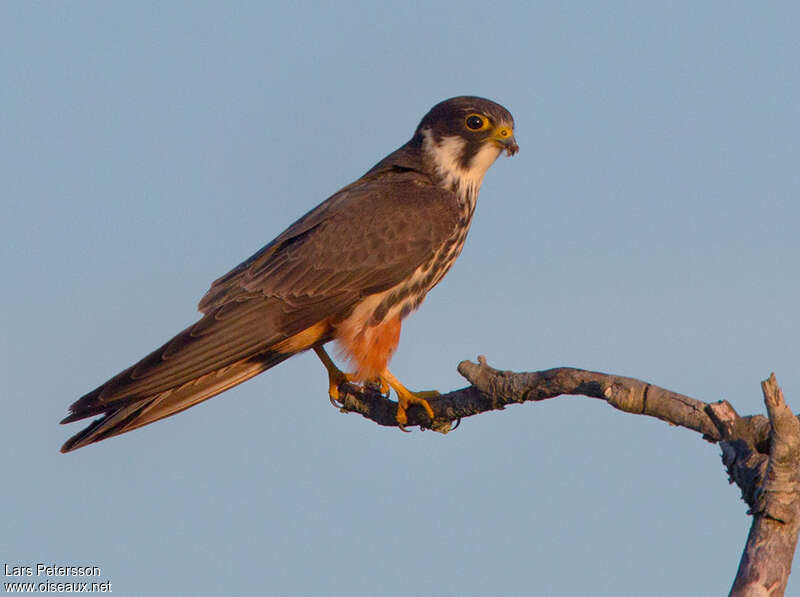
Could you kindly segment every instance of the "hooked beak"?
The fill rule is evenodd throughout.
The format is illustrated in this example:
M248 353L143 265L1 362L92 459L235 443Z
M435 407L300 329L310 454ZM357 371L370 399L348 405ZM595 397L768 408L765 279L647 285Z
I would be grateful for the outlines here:
M492 133L489 139L499 147L504 150L508 156L513 156L519 151L519 147L516 142L512 127L508 126L498 126Z

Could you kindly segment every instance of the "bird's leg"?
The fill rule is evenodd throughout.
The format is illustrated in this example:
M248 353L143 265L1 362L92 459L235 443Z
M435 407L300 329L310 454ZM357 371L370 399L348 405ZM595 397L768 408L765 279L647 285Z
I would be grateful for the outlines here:
M353 376L341 371L332 360L322 346L315 346L314 351L322 362L328 372L329 378L329 396L333 405L339 407L338 403L340 395L339 388L342 383L347 383L354 381Z
M418 404L424 408L432 422L435 417L434 413L427 399L436 397L440 395L438 391L429 391L413 392L408 389L391 374L388 369L384 369L380 376L382 383L385 383L395 390L398 396L398 405L396 417L397 422L401 429L407 424L407 419L406 410L412 404Z

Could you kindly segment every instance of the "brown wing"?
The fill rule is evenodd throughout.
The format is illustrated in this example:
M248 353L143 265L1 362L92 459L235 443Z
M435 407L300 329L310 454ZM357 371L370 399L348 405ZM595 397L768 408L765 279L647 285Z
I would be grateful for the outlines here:
M391 176L345 188L296 222L285 232L250 258L214 282L199 304L199 309L204 313L254 292L269 297L309 297L326 296L340 292L357 293L360 297L389 288L408 276L433 253L454 229L458 216L457 198L454 194L429 184L421 184L419 175L406 174Z
M376 182L347 192L347 200L340 202L338 211L328 214L326 219L300 234L287 240L272 253L251 261L243 271L238 271L231 281L236 287L268 297L294 298L307 297L312 299L345 293L359 298L390 288L411 275L415 269L429 259L454 230L458 214L455 196L434 186L420 186L411 182L397 183L389 180Z
M126 420L124 432L142 424L132 415L141 416L143 408L136 402L145 401L152 412L146 423L180 411L258 373L288 356L271 354L270 347L329 317L347 314L362 297L389 288L411 274L421 264L444 242L457 222L456 196L429 184L420 184L419 174L400 174L352 184L307 214L269 245L214 283L200 304L204 317L139 362L75 402L65 423L102 413ZM208 382L210 374L220 375L227 367L237 371L241 379L227 385L218 379ZM158 397L157 409L150 404Z
M368 237L380 244L380 233L388 227L405 225L406 221L413 226L429 218L442 226L433 232L429 241L431 247L455 225L457 196L432 185L430 178L420 172L419 154L407 144L383 159L360 179L345 187L301 217L270 243L213 283L198 305L198 309L203 313L247 294L250 284L259 277L258 269L272 261L285 258L282 254L296 244L304 244L310 235L319 249L329 243L327 255L337 258L337 246L344 243L345 247L363 237ZM331 220L335 220L337 226L344 226L352 236L348 238L336 232L323 239L316 229L327 223L328 233L331 229ZM389 217L384 222L372 216ZM392 220L396 217L400 218L396 223Z

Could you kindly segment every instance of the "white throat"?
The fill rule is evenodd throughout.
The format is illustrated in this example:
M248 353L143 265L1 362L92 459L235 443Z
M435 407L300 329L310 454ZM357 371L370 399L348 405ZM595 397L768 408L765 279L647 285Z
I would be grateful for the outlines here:
M441 178L445 186L460 196L468 197L473 207L484 176L490 167L499 156L502 150L493 143L484 143L480 150L470 161L466 167L461 163L467 142L463 138L456 136L444 137L437 142L430 129L422 129L423 142L422 146L423 152L431 158L436 172Z

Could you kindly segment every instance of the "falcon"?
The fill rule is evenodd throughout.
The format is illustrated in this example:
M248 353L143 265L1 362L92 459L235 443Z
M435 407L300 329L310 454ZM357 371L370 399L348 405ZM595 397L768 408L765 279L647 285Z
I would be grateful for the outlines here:
M513 156L517 151L512 114L497 103L479 97L461 96L438 103L422 119L410 141L380 161L364 175L308 212L262 249L214 282L198 305L203 317L147 356L74 402L62 424L98 416L90 425L66 441L60 451L67 452L137 428L182 411L243 382L299 353L313 348L328 371L330 400L336 401L343 382L375 382L386 393L393 387L398 397L396 420L401 429L407 422L407 408L418 404L433 422L434 414L428 400L437 392L412 392L392 375L387 366L398 344L403 319L420 306L428 291L442 279L457 258L466 239L484 174L502 152ZM322 346L333 341L352 372L341 372Z

